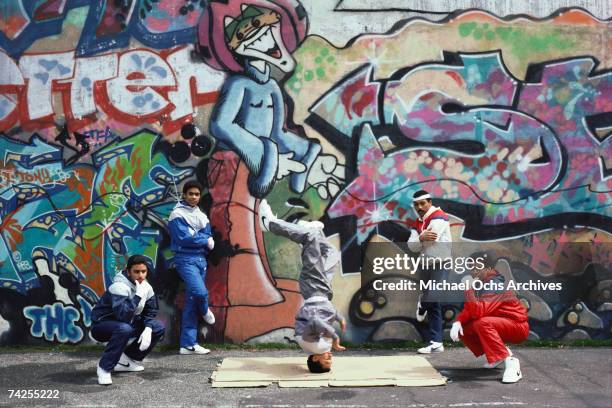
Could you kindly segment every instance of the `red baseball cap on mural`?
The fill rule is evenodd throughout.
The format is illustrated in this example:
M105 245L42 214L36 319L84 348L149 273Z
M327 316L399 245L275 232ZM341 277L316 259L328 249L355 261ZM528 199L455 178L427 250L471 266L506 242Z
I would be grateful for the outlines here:
M300 2L296 0L254 0L216 1L212 0L200 18L198 26L198 44L200 54L205 63L214 68L236 72L241 72L244 68L237 60L227 44L225 36L225 17L235 18L241 15L241 10L246 6L254 6L272 10L280 15L280 26L283 43L289 52L293 52L305 38L308 27L308 20L306 12Z

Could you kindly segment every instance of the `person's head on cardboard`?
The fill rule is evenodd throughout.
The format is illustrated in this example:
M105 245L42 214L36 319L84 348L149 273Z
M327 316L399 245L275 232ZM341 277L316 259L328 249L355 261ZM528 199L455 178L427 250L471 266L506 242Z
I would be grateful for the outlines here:
M308 357L307 363L310 373L325 373L331 371L332 361L332 352L324 352L326 353L313 354Z

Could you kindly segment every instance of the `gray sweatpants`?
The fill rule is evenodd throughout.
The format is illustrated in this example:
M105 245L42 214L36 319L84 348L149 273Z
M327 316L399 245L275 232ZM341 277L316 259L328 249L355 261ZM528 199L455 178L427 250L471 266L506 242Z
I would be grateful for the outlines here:
M275 234L285 237L302 246L302 256L301 254L302 267L299 279L300 290L304 299L319 295L324 296L331 300L333 295L331 287L331 281L336 265L340 259L338 251L329 242L321 230L307 228L281 220L269 221L269 230Z

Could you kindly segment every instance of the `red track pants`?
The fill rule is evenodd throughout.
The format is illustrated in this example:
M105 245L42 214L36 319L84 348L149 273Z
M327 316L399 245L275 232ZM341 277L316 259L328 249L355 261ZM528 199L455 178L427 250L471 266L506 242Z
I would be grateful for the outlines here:
M509 355L505 345L506 342L515 343L520 343L528 337L529 331L529 325L527 321L523 322L517 322L513 320L502 317L489 316L470 321L463 326L464 335L460 338L466 346L472 351L475 356L479 356L485 354L489 363L492 363L504 359Z

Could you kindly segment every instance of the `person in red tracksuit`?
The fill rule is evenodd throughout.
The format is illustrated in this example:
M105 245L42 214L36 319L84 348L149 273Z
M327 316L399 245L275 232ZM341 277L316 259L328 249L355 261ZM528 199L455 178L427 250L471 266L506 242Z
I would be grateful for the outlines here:
M502 380L503 383L515 383L522 378L519 361L506 346L505 343L520 343L527 339L529 332L529 327L527 311L512 290L507 290L504 277L494 267L496 258L493 253L481 252L472 255L474 259L480 258L484 259L483 268L472 270L471 274L473 278L481 281L484 285L481 290L476 291L472 288L481 286L471 283L471 289L466 290L464 307L453 324L451 329L450 336L453 341L461 340L477 357L485 353L488 363L484 367L493 368L505 362L505 369Z

